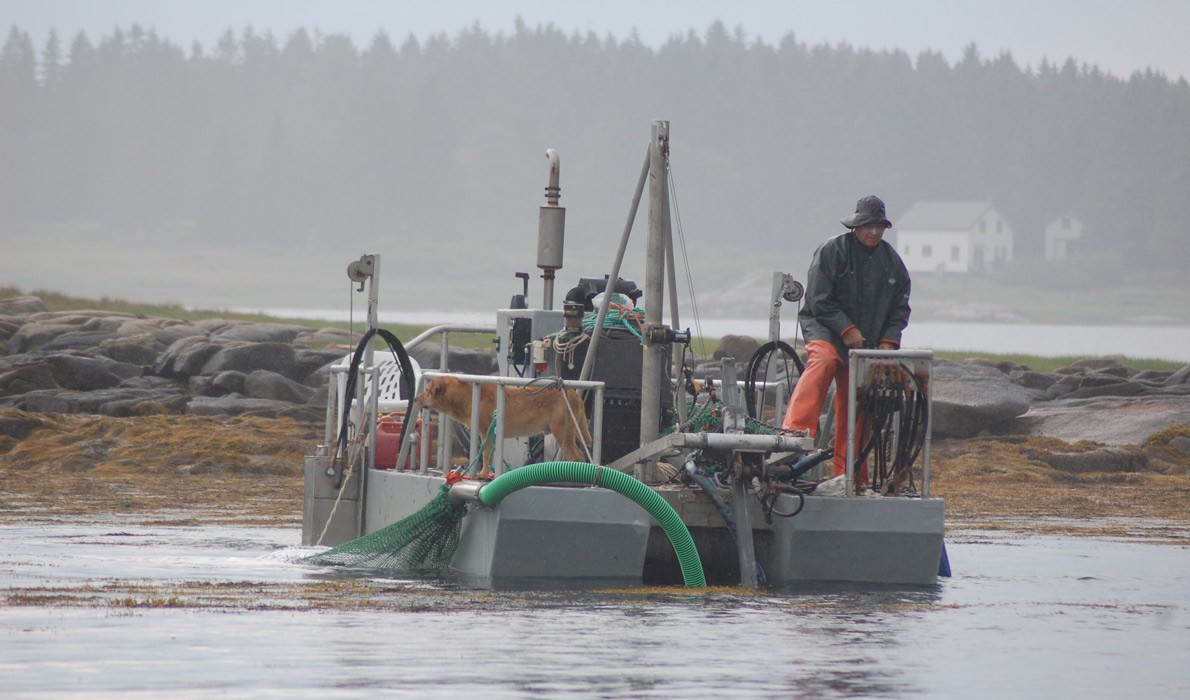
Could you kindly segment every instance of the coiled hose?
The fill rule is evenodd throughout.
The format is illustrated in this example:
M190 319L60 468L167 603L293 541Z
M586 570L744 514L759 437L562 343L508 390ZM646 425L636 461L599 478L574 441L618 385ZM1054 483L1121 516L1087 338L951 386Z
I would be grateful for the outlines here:
M648 486L633 477L615 469L586 463L558 461L527 465L505 473L479 489L477 498L483 505L494 506L512 493L530 486L561 482L586 483L606 488L630 498L645 509L660 525L670 540L680 564L685 586L691 588L701 588L706 586L705 576L697 549L689 532L680 517L666 501Z

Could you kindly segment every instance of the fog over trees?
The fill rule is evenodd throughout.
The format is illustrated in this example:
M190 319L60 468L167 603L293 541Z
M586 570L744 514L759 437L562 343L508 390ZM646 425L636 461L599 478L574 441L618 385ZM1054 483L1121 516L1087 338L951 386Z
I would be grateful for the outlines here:
M0 230L5 237L47 224L93 226L97 246L182 226L213 246L268 245L335 259L335 269L365 251L409 259L411 279L425 272L431 250L450 251L468 277L498 276L502 297L516 288L510 265L532 271L537 214L547 180L546 147L558 148L562 159L562 204L568 207L567 267L575 276L605 273L623 225L653 118L671 121L674 180L683 230L696 272L731 257L737 268L787 259L795 272L863 194L882 195L894 220L917 200L990 200L1016 230L1017 277L1038 277L1044 226L1067 213L1085 222L1082 271L1101 284L1185 283L1190 262L1184 222L1190 193L1190 85L1151 71L1120 79L1076 62L1019 66L1009 54L985 56L973 44L953 66L935 52L918 55L801 43L794 33L772 46L716 24L703 33L688 32L653 50L635 40L520 25L511 35L492 35L479 27L422 41L380 35L362 48L343 36L300 31L283 38L253 27L228 31L215 46L179 47L136 25L101 37L51 35L40 48L18 27L10 28L0 53ZM597 254L588 270L575 259Z

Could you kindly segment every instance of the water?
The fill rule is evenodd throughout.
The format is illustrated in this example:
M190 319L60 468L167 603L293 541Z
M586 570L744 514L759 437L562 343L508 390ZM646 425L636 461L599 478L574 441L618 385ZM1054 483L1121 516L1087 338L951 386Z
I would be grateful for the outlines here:
M824 585L747 594L731 591L688 593L680 589L594 592L539 589L483 592L446 582L341 579L297 564L299 532L285 528L129 526L109 518L0 526L0 695L7 697L245 697L572 698L1003 697L1067 698L1186 697L1190 692L1190 554L1185 547L1109 540L968 532L949 538L948 549L955 576L934 586L906 588ZM172 595L174 607L151 607Z
M1128 325L1106 326L1072 325L1047 325L1016 323L960 323L912 322L906 331L903 340L904 347L918 349L1023 354L1052 357L1061 356L1092 357L1122 355L1127 357L1157 359L1190 363L1190 326L1164 325ZM493 325L493 314L476 312L380 312L380 323ZM768 319L702 319L699 327L692 330L709 337L737 334L761 338L768 338ZM347 313L321 310L289 309L270 309L262 312L276 317L348 320ZM789 337L796 328L795 318L783 319L782 332ZM366 314L359 312L354 320L362 324ZM684 323L691 327L694 321L687 316ZM259 310L241 310L255 314Z

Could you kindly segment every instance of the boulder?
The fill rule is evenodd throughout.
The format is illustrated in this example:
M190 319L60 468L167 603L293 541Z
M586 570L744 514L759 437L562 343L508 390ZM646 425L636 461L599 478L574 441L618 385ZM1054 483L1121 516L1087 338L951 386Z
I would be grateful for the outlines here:
M123 402L132 402L153 401L164 403L186 398L183 390L179 387L172 390L166 389L138 389L126 387L115 388L86 392L61 392L58 399L65 401L70 410L65 412L81 413L106 414L105 406L109 404L119 404Z
M1027 389L1035 389L1045 391L1058 382L1059 377L1052 374L1044 373L1026 369L1024 370L1017 370L1009 373L1009 378L1015 383Z
M72 412L72 407L62 390L56 388L32 391L16 396L6 397L5 403L29 412L38 413L48 413L59 414Z
M25 394L29 392L41 390L55 390L59 388L48 365L40 362L21 365L0 374L0 396L8 397Z
M174 415L183 413L191 397L182 395L158 399L147 399L135 398L111 401L104 404L100 409L100 414L116 417L127 417L157 415Z
M0 343L7 343L20 328L22 324L13 322L0 317ZM0 353L4 351L4 346L0 346Z
M85 331L73 331L56 336L37 348L43 352L84 352L100 346L104 342L120 337L113 332L102 330L87 330Z
M265 370L257 370L248 374L243 383L245 396L255 399L265 399L303 404L307 403L314 394L315 390L276 373Z
M488 375L493 374L497 371L498 367L494 352L487 350L483 350L449 347L447 358L447 364L450 371L472 374ZM410 357L418 363L422 369L440 369L441 352L439 347L433 347L422 345L408 352Z
M296 365L294 349L289 344L275 343L254 343L221 348L204 364L200 374L213 375L223 371L233 370L247 374L257 370L265 370L289 377L293 374Z
M319 329L309 336L305 338L305 342L314 345L335 345L354 348L356 338L349 330L328 327Z
M214 395L241 394L245 393L245 385L246 375L241 372L228 370L217 374L211 377L210 388L214 391L209 395Z
M150 375L143 375L126 379L120 384L121 387L147 389L178 389L178 384L173 380L162 377Z
M49 323L27 322L9 339L9 352L13 354L26 353L42 346L61 335L75 331L77 329L67 325Z
M104 362L91 358L69 355L54 355L45 359L56 384L61 388L80 391L92 391L119 386L125 377L120 377L110 372Z
M143 332L124 335L119 335L101 342L98 347L98 352L104 356L125 363L143 366L152 366L167 346L158 341L151 333Z
M138 335L146 333L150 335L164 348L183 338L193 336L207 336L208 333L195 325L184 321L165 319L136 318L124 320L116 332L121 335Z
M1010 428L1013 420L1029 411L1031 400L1026 390L1012 381L1007 375L993 367L939 360L934 363L932 377L934 436L959 438L975 436L985 431L995 434Z
M305 383L308 378L319 370L343 359L345 353L335 350L315 350L303 349L295 351L295 364L292 378L297 381ZM323 382L325 382L325 375L323 375Z
M1190 383L1190 363L1175 372L1166 379L1164 383L1167 386L1175 386Z
M1143 370L1131 376L1131 381L1136 381L1147 382L1157 384L1164 384L1175 372L1171 370Z
M251 415L269 418L284 417L293 417L303 420L319 420L325 415L321 409L311 409L307 407L296 407L291 403L266 399L256 399L234 394L221 397L195 397L186 405L186 413L194 415Z
M1062 375L1056 373L1060 378L1046 390L1046 397L1049 399L1055 399L1066 395L1078 389L1082 381L1083 375L1080 371L1079 373Z
M281 343L290 344L301 333L310 332L310 328L305 326L273 323L246 323L228 326L212 332L212 336L224 339L257 343Z
M1104 370L1102 369L1124 367L1118 360L1108 358L1084 358L1056 371L1064 373L1069 370L1081 373L1087 371Z
M1078 389L1067 394L1063 398L1072 399L1108 396L1116 396L1120 397L1137 396L1146 392L1147 388L1144 384L1125 380L1113 382L1087 385L1086 383Z
M153 373L168 378L186 379L192 376L201 374L206 363L220 351L223 347L208 340L203 336L189 336L180 339L169 346L153 366Z
M1064 399L1034 403L1018 421L1018 425L1029 434L1059 438L1067 442L1090 441L1108 445L1141 444L1152 434L1178 424L1190 424L1190 402L1183 396L1151 396L1107 397L1075 399Z
M45 312L48 312L48 308L41 299L35 296L18 296L4 299L0 299L0 315L9 316L26 315Z

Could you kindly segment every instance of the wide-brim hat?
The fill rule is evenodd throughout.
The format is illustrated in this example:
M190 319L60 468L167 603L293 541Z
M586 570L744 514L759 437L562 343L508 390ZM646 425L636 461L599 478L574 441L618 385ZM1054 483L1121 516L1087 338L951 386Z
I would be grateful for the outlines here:
M867 224L878 222L883 222L886 228L892 228L892 223L886 217L885 206L882 200L875 196L867 196L858 200L855 212L846 218L842 219L841 223L849 229L854 229Z

